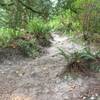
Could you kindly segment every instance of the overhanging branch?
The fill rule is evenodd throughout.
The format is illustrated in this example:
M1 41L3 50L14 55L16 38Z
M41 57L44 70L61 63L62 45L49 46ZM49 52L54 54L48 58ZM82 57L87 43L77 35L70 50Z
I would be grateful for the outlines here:
M33 12L39 14L43 14L40 12L35 10L30 6L26 4L21 0L18 0L19 4L20 3L25 7Z
M7 6L11 6L15 3L12 2L8 4L2 3L0 1L0 4L2 7Z

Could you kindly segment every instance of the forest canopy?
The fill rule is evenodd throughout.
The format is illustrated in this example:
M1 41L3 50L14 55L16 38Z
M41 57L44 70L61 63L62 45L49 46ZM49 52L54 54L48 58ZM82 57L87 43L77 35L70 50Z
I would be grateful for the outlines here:
M19 27L24 29L27 23L27 22L35 17L40 17L44 19L45 20L51 19L51 18L60 16L60 18L63 17L72 17L73 20L75 24L75 20L80 21L80 24L84 27L83 28L90 26L89 29L89 30L93 31L97 32L96 31L100 32L99 27L100 15L100 1L98 0L1 0L0 5L0 23L1 21L0 27L8 27L17 29ZM69 19L67 18L61 18L64 20L60 20L65 23L67 22L65 21ZM85 25L83 26L82 24L85 24L86 22L88 23L86 27ZM95 29L94 30L95 24L97 29ZM89 25L90 23L91 25L91 26ZM90 29L91 28L93 29Z

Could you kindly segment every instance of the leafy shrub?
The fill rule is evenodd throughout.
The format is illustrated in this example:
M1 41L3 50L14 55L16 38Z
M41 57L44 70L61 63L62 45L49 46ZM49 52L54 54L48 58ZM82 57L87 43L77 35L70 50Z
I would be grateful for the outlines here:
M44 46L48 46L50 44L49 40L50 36L50 29L51 29L49 25L48 26L48 22L47 24L44 20L37 18L39 19L35 18L33 20L29 21L28 26L27 24L27 28L30 33L34 35L34 38L38 41L40 45Z
M54 16L49 22L49 24L52 29L52 31L58 31L59 27L61 26L60 17L61 16Z
M76 18L75 20L75 16L73 13L73 16L70 10L66 10L68 11L61 11L63 12L58 15L59 16L56 15L51 19L49 23L53 30L54 31L60 31L62 33L68 34L73 33L77 31L79 31L80 28L79 23L79 22Z
M6 28L0 28L0 46L4 46L3 47L8 45L9 41L13 40L14 38L21 35L22 33L18 31L12 30L14 29Z
M64 57L68 62L68 64L65 71L64 70L64 74L67 72L73 73L71 72L86 74L84 75L89 75L91 71L100 71L100 52L97 52L93 54L93 53L86 49L80 52L76 52L68 54L66 54L62 49L58 49L60 50L60 54L64 56Z
M23 40L21 40L17 41L17 44L20 48L24 56L31 57L36 58L34 57L39 56L39 52L40 52L38 47L37 46L37 45L34 39L33 39L29 41Z

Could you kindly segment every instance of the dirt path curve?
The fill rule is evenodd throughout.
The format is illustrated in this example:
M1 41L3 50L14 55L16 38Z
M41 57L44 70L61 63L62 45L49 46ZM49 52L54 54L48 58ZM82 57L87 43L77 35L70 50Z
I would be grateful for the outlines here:
M0 100L100 100L100 98L98 99L96 98L99 94L100 91L97 92L97 90L100 90L100 86L95 89L94 87L95 83L96 85L100 83L94 78L85 77L83 78L80 77L75 80L69 78L69 80L58 78L59 75L63 70L66 64L65 60L64 59L61 55L58 54L59 51L58 51L57 47L61 47L66 50L70 52L72 52L77 49L81 49L81 47L73 43L66 37L62 37L56 34L53 34L54 40L53 42L52 40L52 45L50 48L46 48L47 52L48 53L39 58L36 58L35 60L28 58L24 58L18 55L18 53L14 52L15 53L14 56L12 51L10 51L11 55L4 53L5 54L0 55L0 96ZM89 90L89 89L91 85L92 92L90 91ZM89 99L88 97L89 94Z

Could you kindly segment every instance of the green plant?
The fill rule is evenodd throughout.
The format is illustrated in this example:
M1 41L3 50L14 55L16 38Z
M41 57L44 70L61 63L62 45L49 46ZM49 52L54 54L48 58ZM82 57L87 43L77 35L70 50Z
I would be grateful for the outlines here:
M17 41L17 44L20 48L24 56L32 57L35 58L36 56L40 56L39 55L40 50L38 46L37 48L37 45L34 39L33 39L29 41L23 40L21 40Z
M54 17L49 20L49 24L53 32L54 31L58 31L59 27L61 26L60 17L61 16L52 16Z
M8 28L0 28L0 46L5 47L8 45L10 41L19 36L22 34L20 31L16 31L12 29Z
M72 14L73 13L69 10L65 11L61 11L63 12L59 13L59 15L56 15L52 17L49 23L51 26L53 31L59 31L64 34L71 34L76 32L80 30L80 25L79 21L76 17L76 15Z
M68 64L64 73L68 72L72 72L79 73L77 72L84 74L89 75L91 71L100 71L100 52L98 52L94 53L87 49L85 49L79 52L69 53L68 54L63 51L63 50L59 48L61 56L62 54L66 60L67 62L68 60Z
M35 39L37 40L40 45L44 46L48 46L50 44L49 40L50 36L50 29L51 29L49 25L47 24L49 23L47 23L43 20L39 18L34 18L33 20L29 21L28 25L27 26L28 31L32 34L33 34Z

